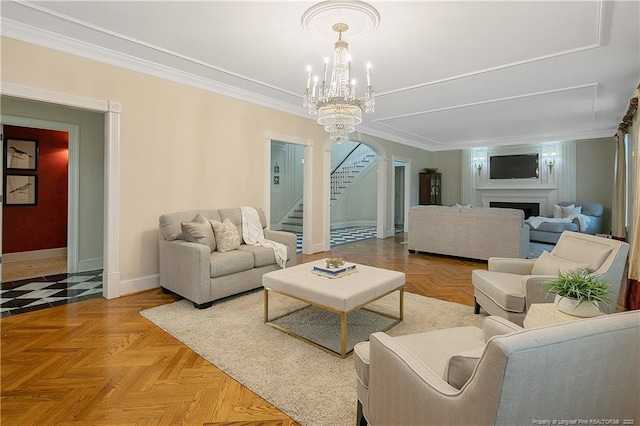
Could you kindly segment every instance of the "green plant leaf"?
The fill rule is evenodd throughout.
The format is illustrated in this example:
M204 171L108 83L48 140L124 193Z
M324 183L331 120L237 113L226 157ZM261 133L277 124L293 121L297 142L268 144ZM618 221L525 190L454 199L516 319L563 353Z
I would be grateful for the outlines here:
M571 271L565 272L559 271L556 278L543 283L543 290L549 293L555 293L564 298L570 298L578 300L578 306L585 302L600 302L610 306L612 302L609 297L609 290L611 286L601 279L599 276L590 274L584 270L579 271Z

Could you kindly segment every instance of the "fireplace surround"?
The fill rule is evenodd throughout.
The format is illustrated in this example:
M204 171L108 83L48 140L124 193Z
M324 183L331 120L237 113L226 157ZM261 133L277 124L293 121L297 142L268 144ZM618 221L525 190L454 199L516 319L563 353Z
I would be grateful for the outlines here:
M525 220L531 216L540 216L540 203L524 202L503 202L491 201L489 203L489 207L519 209L524 211Z

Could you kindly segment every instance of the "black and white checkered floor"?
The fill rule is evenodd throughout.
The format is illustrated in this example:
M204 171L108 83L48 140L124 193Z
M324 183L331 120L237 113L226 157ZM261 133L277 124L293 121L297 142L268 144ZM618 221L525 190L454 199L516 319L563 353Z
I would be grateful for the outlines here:
M376 226L354 226L331 230L330 233L330 246L332 247L338 245L359 241L376 237ZM297 253L302 253L302 233L296 233L297 237ZM396 227L396 233L403 233L403 227Z
M72 303L102 296L102 270L68 274L62 274L8 282L3 282L0 286L0 317L4 317L60 305Z

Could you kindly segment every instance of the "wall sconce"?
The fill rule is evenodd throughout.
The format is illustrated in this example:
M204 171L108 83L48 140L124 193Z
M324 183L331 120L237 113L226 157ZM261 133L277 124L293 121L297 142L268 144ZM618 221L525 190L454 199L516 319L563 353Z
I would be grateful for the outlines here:
M480 176L483 168L483 165L484 157L475 157L473 158L474 164L474 168L476 168L478 172L478 176Z
M552 174L555 163L555 158L556 154L557 153L554 152L550 153L543 153L543 159L544 157L545 164L548 168L549 172L549 174Z

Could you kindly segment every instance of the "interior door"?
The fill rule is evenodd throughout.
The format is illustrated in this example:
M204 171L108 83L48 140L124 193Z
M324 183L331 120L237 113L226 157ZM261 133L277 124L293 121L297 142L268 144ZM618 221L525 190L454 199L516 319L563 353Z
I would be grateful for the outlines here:
M404 221L405 191L405 166L403 165L401 166L397 166L394 168L395 172L395 189L394 224L398 227L404 227Z

